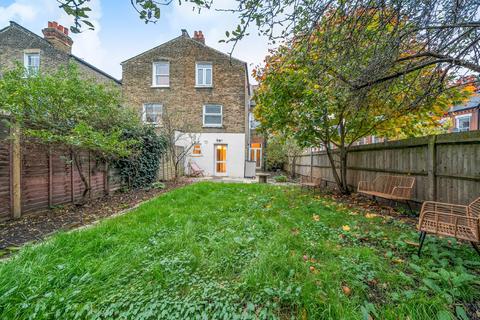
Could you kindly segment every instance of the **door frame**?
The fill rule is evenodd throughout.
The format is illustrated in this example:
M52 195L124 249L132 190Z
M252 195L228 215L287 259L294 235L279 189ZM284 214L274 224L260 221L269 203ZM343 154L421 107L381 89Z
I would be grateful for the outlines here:
M224 143L215 143L214 146L214 171L213 171L215 176L227 176L228 174L228 144ZM217 146L224 146L225 148L225 161L217 161ZM220 162L224 162L225 164L226 169L225 172L217 172L217 163Z
M263 156L263 144L259 142L260 146L259 148L252 148L250 143L249 154L249 160L257 162L256 160L257 152L258 151L260 152L259 159L259 166L256 165L256 169L258 169L262 168ZM252 151L254 151L254 155L255 159L252 159Z

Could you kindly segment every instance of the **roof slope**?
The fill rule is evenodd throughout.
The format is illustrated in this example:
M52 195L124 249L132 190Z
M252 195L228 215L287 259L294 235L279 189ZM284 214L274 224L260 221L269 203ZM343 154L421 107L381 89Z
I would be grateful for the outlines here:
M235 58L230 55L213 48L193 39L186 33L170 40L150 49L128 59L120 63L122 64L126 63L152 51L156 50L171 43L182 39L186 39L199 46L201 46L213 51L235 61L246 65L247 63L246 62L239 59Z
M450 108L449 112L456 112L471 109L475 108L480 106L480 94L478 93L476 93L471 97L464 103L460 105L454 106Z
M114 77L102 70L87 62L81 58L78 57L70 53L71 54L65 53L67 54L73 59L79 63L95 71L112 80L118 84L121 84L121 80L118 79ZM10 21L10 25L2 29L0 29L0 33L12 27L15 27L43 41L48 45L54 48L55 48L51 43L42 37L33 32L17 23L13 21Z

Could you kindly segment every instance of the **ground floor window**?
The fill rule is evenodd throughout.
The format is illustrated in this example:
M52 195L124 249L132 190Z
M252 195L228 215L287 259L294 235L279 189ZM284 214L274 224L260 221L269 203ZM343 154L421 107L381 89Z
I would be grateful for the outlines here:
M255 161L256 163L256 168L261 168L262 164L262 144L260 143L252 143L250 146L250 161Z
M201 145L199 144L195 144L193 147L192 153L193 155L198 156L202 155Z

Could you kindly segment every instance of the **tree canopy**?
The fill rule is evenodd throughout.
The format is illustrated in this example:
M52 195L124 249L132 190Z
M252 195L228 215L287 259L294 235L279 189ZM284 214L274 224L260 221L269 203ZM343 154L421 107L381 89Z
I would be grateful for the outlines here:
M330 158L334 176L342 192L348 192L346 181L346 162L349 148L363 136L378 134L389 137L399 135L397 128L402 128L401 132L407 135L416 135L418 131L437 126L437 121L452 103L460 102L467 93L460 87L448 88L450 77L445 71L432 66L418 69L384 81L373 82L368 86L357 86L352 84L365 82L374 77L381 77L402 70L408 62L401 58L423 48L415 37L409 38L393 47L391 45L391 34L398 24L394 16L389 26L378 24L390 13L377 10L359 11L353 14L335 10L323 18L308 36L295 39L290 44L282 46L267 59L265 68L255 71L260 86L256 94L255 114L263 129L274 133L291 136L303 147L325 146ZM340 162L333 156L332 148L339 149Z
M238 26L233 30L226 32L224 41L233 42L233 49L237 42L254 30L274 41L289 41L294 37L307 36L316 29L320 21L334 17L333 11L348 16L353 14L357 17L363 16L360 23L346 21L345 26L361 28L365 23L365 18L372 18L368 11L377 10L383 14L374 18L378 28L389 28L390 34L389 45L394 48L407 39L413 39L422 46L416 50L399 58L406 62L401 69L394 70L390 73L350 83L353 87L360 88L430 66L448 67L449 71L457 71L461 68L466 68L480 73L480 66L478 45L480 38L480 2L467 0L452 1L448 0L357 0L353 1L337 0L291 0L277 1L253 0L236 0L232 7L223 7L213 0L179 0L178 4L184 5L189 4L197 8L200 13L202 9L216 10L232 14L238 17ZM94 28L88 17L90 11L89 0L57 0L64 11L76 20L71 28L72 32L80 32L86 28ZM131 0L131 5L144 23L154 23L161 18L161 8L178 3L171 0Z

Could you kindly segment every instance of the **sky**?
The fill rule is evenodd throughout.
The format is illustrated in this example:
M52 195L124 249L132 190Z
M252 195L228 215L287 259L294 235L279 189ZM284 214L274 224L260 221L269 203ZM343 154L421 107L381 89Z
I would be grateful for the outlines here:
M161 18L156 24L146 24L140 20L136 11L131 7L130 0L91 0L90 5L92 9L90 20L95 26L95 31L87 30L80 34L70 34L74 42L72 53L119 79L121 78L121 62L180 35L182 29L186 29L192 37L195 30L202 30L206 41L207 45L226 53L231 52L232 44L219 43L219 40L225 39L225 31L234 29L238 23L238 19L231 13L202 9L200 13L191 5L183 2L180 6L176 0L170 6L161 8ZM65 26L71 26L72 18L68 16L59 8L56 0L0 0L0 29L8 25L10 21L15 21L30 30L42 36L41 30L46 27L48 21L56 21ZM257 31L252 28L251 35L237 44L233 56L248 63L250 73L255 66L262 63L270 47L266 38L257 35ZM235 0L214 0L215 8L231 8Z

